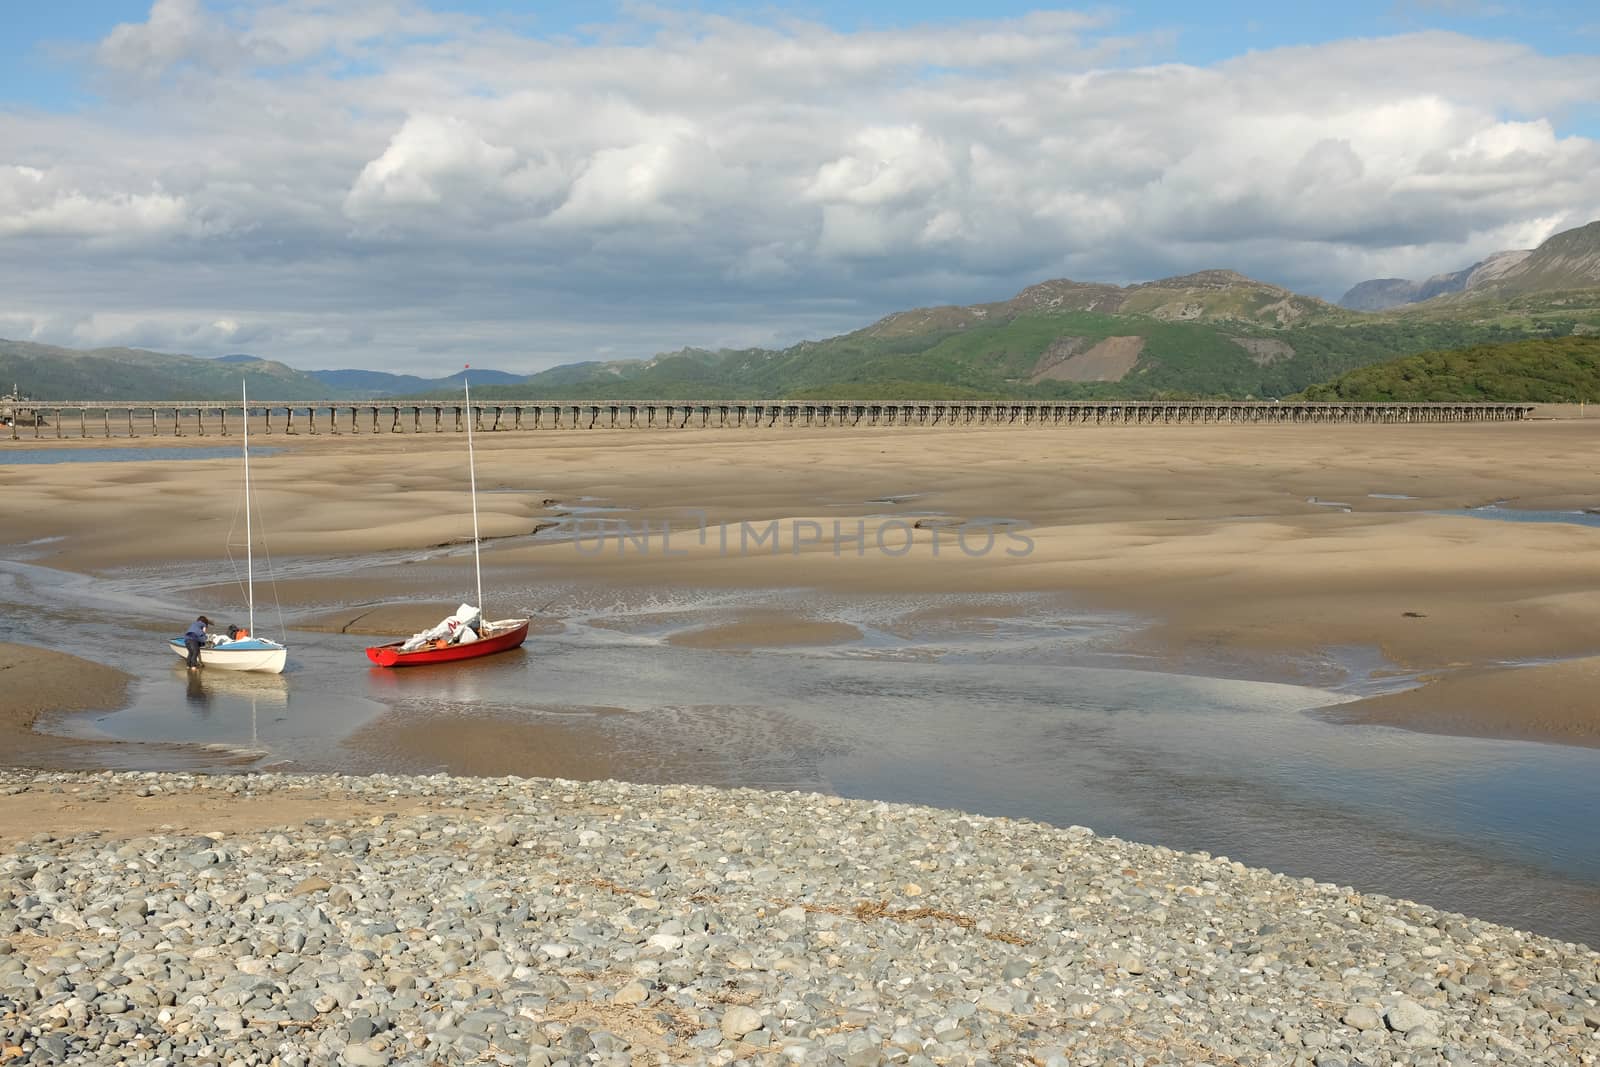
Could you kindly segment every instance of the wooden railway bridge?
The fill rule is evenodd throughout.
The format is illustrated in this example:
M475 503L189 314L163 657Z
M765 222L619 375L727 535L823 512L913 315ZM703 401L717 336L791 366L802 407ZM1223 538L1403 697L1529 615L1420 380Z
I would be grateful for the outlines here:
M485 401L471 403L474 432L589 429L746 429L784 427L928 427L1223 424L1452 423L1526 420L1535 406L1513 403L1398 403L1210 401ZM10 439L227 435L241 423L242 404L187 401L32 401L38 419L11 421ZM462 400L415 400L411 401L363 401L251 402L248 413L270 434L351 434L464 432L469 407Z

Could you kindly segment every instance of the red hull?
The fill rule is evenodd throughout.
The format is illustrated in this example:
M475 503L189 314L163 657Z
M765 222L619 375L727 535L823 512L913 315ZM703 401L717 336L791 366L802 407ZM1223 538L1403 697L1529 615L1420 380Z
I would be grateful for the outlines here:
M441 648L426 647L409 652L401 652L402 642L366 648L366 655L376 666L390 668L434 664L475 658L513 649L522 645L528 633L529 620L519 620L517 625L511 629L465 644L448 645Z

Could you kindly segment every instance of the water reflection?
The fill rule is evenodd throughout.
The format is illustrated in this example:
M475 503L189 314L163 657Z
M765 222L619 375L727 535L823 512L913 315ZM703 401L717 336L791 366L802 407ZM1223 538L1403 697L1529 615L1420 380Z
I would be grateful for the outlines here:
M331 660L319 659L308 673L304 661L290 664L296 669L281 675L208 669L189 671L174 657L177 666L153 670L135 655L115 664L142 677L131 705L112 714L59 716L42 719L37 728L72 737L186 744L218 753L216 770L239 770L241 760L273 761L277 765L330 768L329 753L338 751L338 740L383 710L383 706L356 693L318 685L318 678L336 667ZM116 750L105 752L106 764L119 767ZM318 634L300 643L311 647ZM129 750L129 760L145 758Z
M1442 511L1440 514L1501 521L1531 523L1553 523L1577 525L1589 527L1600 527L1600 512L1578 510L1548 510L1509 508L1494 504L1477 507Z
M202 680L200 671L187 671L188 676L186 697L193 711L201 718L208 718L210 714L210 697Z

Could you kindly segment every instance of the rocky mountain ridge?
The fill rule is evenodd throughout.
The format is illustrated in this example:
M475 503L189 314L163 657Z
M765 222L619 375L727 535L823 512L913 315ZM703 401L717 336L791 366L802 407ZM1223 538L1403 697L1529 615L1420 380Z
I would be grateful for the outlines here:
M1026 287L1009 300L965 306L950 305L920 308L891 314L860 331L867 336L892 337L1008 321L1020 315L1083 312L1144 316L1163 321L1234 321L1275 328L1319 322L1352 321L1353 315L1329 303L1225 269L1211 269L1178 276L1124 286L1107 283L1052 279Z
M1374 279L1360 282L1340 297L1339 305L1353 310L1375 312L1427 300L1440 295L1473 290L1497 279L1532 254L1533 249L1497 252L1462 270L1436 275L1422 281L1397 278Z
M1425 302L1438 297L1465 294L1505 297L1531 293L1600 288L1600 220L1554 234L1535 249L1499 251L1459 271L1438 274L1421 281L1398 278L1369 279L1349 289L1338 302L1339 306L1357 311L1376 312Z

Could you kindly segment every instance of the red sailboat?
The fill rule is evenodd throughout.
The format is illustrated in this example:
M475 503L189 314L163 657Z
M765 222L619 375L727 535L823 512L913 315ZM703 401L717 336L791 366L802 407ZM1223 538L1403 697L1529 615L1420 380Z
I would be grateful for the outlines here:
M415 635L411 640L366 648L366 655L373 664L387 668L433 664L476 658L520 647L524 643L529 627L529 619L523 618L483 621L481 616L482 590L475 480L475 459L472 436L474 417L470 402L470 389L464 376L472 501L474 558L479 610L466 605L434 630Z
M398 667L434 664L479 657L520 647L524 643L529 627L529 619L510 619L481 624L484 636L467 644L431 643L409 651L402 650L403 641L366 648L368 660L381 667Z

